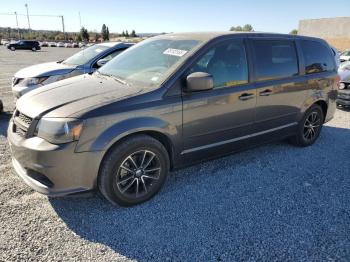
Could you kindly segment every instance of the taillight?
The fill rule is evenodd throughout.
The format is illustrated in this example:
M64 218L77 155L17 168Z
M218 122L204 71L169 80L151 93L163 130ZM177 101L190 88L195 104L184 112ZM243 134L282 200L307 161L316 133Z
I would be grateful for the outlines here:
M336 78L336 82L337 90L341 89L340 88L340 84L342 84L340 82L341 80L339 75L337 74Z

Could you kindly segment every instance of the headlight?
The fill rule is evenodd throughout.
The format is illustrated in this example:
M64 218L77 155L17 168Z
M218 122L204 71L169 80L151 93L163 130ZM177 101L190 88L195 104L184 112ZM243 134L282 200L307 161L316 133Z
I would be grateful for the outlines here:
M36 133L35 131L36 136L40 137L46 140L51 143L56 144L60 144L67 143L78 140L82 131L83 124L82 120L71 118L42 118L39 122L36 128Z
M49 78L50 77L35 77L33 78L26 78L21 81L20 80L19 86L30 86L42 84L42 82L43 82Z
M339 85L339 89L342 90L346 88L346 87L345 83L340 83Z
M75 75L73 74L75 73L68 73L70 74L65 74L49 76L41 77L26 78L19 82L18 86L24 86L22 87L37 85L45 85L62 80Z
M42 82L43 85L45 85L55 82L71 77L71 74L62 74L60 75L54 75L49 77Z

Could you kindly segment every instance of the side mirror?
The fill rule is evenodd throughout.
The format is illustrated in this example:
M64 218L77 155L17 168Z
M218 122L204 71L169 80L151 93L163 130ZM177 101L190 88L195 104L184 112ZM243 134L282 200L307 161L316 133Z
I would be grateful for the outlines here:
M97 66L100 67L101 67L109 61L109 59L101 59L97 61Z
M187 76L186 83L187 83L186 90L188 92L192 92L208 90L213 89L214 85L214 83L212 75L209 74L204 72L196 72Z

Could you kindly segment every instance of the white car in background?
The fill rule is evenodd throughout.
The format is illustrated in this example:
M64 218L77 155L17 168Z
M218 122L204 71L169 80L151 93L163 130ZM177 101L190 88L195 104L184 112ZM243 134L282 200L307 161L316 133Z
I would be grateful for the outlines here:
M5 45L9 44L9 41L5 39L2 39L1 41L1 45Z
M34 65L20 70L15 74L12 80L12 90L15 97L18 98L27 93L37 88L42 87L51 83L79 75L88 73L92 73L113 58L134 44L129 43L115 42L109 42L107 43L101 43L85 49L64 60Z
M58 42L57 45L57 47L65 47L65 44L62 42Z
M68 48L72 48L72 44L70 43L66 43L65 42L64 47Z
M350 61L350 50L347 50L345 51L340 54L340 60L341 62Z

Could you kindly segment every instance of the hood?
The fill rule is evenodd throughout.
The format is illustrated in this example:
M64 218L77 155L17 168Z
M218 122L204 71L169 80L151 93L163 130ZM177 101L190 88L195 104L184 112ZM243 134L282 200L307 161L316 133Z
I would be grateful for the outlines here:
M86 74L74 77L47 85L39 88L21 97L17 102L16 106L19 111L32 118L43 115L47 117L78 117L82 113L107 103L121 100L141 93L143 89L139 87L132 87L121 83L110 77L91 75Z
M48 76L64 74L68 73L74 70L77 66L73 65L67 65L60 63L54 62L50 62L48 63L44 63L27 67L18 71L15 75L16 78L22 78L35 77Z

